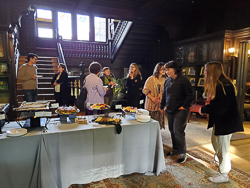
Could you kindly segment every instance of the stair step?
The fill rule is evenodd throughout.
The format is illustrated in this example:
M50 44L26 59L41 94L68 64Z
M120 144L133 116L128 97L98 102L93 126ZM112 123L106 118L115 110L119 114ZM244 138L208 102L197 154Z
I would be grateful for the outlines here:
M38 95L43 94L53 94L54 96L54 88L38 88Z
M54 87L49 88L43 87L38 87L38 95L43 94L53 94L54 96ZM23 95L23 91L24 90L20 89L15 90L17 91L17 95Z
M44 67L42 68L46 67L50 67L48 68L55 67L57 68L58 64L37 64L37 66L40 70L40 67Z
M50 83L52 82L38 82L38 88L43 88L41 86L49 88L54 88L54 86Z
M51 77L52 78L54 74L55 73L42 73L38 72L37 75L45 75L47 77Z
M38 85L39 83L40 82L50 82L52 80L53 76L49 77L46 76L38 78Z
M39 68L41 69L37 69L37 74L51 73L55 74L55 72L58 72L57 69L49 68Z
M57 62L57 60L47 59L39 59L38 58L37 63L44 62Z
M50 50L56 51L58 49L56 48L48 48L40 47L36 47L37 50L47 50L52 51Z

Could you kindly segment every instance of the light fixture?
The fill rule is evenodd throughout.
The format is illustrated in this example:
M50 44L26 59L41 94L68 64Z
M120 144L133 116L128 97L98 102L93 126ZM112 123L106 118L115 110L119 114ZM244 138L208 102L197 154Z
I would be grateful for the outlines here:
M228 50L230 54L234 53L235 49L236 48L231 47L233 48L229 48Z
M248 51L248 55L250 55L250 48Z

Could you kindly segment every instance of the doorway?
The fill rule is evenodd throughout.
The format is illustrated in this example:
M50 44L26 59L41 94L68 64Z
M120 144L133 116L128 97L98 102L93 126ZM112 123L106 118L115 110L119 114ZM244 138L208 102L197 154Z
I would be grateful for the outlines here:
M243 120L248 119L250 120L250 61L248 52L249 50L249 41L241 41L239 45L238 63L236 80L237 94L237 99L238 103L239 111L243 118Z

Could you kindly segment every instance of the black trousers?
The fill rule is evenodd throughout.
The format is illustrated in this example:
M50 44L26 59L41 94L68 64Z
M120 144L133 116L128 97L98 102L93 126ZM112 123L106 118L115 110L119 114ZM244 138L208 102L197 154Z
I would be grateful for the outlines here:
M191 109L186 109L188 110L180 110L176 113L175 114L171 114L167 113L168 123L169 130L171 134L173 149L174 150L178 151L178 153L182 154L186 154L186 145L185 134L185 130L187 123L188 118L190 110Z
M57 103L59 103L59 106L66 106L64 105L68 106L68 102L69 98L68 93L55 92L54 94L56 102Z

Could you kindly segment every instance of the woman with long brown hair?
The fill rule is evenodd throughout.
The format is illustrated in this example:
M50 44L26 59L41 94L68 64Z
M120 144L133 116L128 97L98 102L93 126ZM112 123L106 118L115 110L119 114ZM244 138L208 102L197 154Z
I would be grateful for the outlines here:
M156 64L156 65L153 72L153 75L148 78L145 83L143 90L142 89L143 92L146 96L145 105L145 109L149 111L151 118L157 120L159 123L161 128L165 129L164 116L160 109L160 104L161 102L164 85L166 78L164 67L164 63L162 62L160 62Z
M242 121L238 109L236 98L236 89L232 82L225 74L223 69L223 65L219 62L210 62L205 65L204 78L204 93L210 100L210 104L206 105L199 110L199 114L209 114L208 128L213 127L213 131L211 137L212 144L215 151L215 161L217 161L219 165L219 173L208 179L215 183L228 182L228 174L231 169L231 162L229 154L230 142L231 137L234 132L244 131Z
M55 86L55 91L54 93L56 102L59 103L60 106L64 105L68 105L69 94L68 79L68 74L66 70L66 68L64 64L59 64L58 67L58 73L57 73L54 75L52 81L51 79L51 84Z
M127 92L128 105L131 106L135 107L139 107L140 95L140 89L142 86L142 78L138 65L135 63L131 63L129 72L127 76L127 79L125 85L126 86L128 91Z

